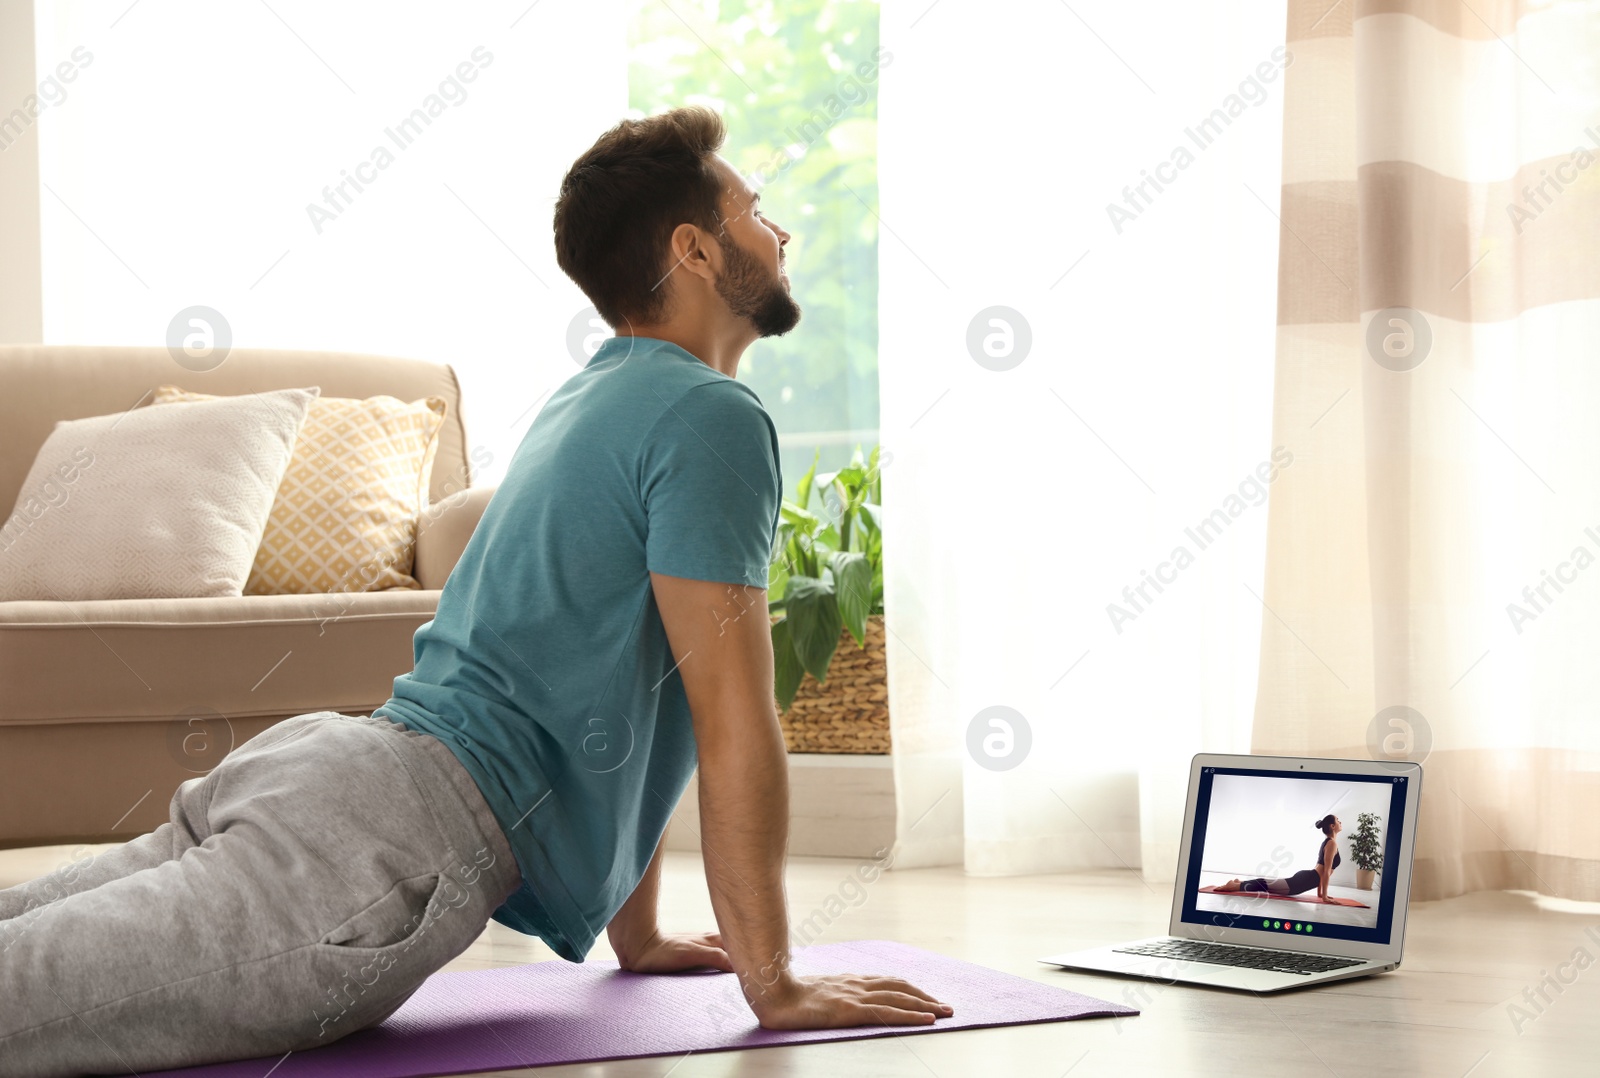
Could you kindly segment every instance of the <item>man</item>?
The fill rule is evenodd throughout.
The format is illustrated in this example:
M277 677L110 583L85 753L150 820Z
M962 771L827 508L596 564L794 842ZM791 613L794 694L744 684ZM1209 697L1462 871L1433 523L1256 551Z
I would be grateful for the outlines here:
M786 759L775 710L765 578L781 493L775 430L755 393L734 378L742 352L758 337L787 333L800 319L783 267L788 233L762 215L758 193L718 154L725 132L714 112L683 109L614 127L576 162L564 180L554 216L558 260L617 332L550 400L530 429L414 645L415 667L373 715L305 714L269 728L173 795L170 821L149 835L0 894L0 1074L49 1075L153 1069L311 1049L381 1021L494 920L542 938L563 958L581 962L603 928L624 969L653 974L709 966L735 974L758 1022L769 1029L929 1023L952 1010L906 982L887 976L799 977L791 970L783 874L787 827ZM720 933L665 934L656 920L664 828L697 764L705 869Z

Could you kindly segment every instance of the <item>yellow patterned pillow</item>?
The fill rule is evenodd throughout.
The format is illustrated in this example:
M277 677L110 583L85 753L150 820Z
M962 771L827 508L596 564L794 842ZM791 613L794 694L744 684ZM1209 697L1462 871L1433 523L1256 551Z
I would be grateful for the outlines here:
M446 411L445 399L431 396L409 403L384 395L364 399L319 397L312 404L279 487L243 595L358 592L421 587L412 575L417 521L428 500L431 472ZM194 393L169 384L157 388L151 404L213 399L213 395Z

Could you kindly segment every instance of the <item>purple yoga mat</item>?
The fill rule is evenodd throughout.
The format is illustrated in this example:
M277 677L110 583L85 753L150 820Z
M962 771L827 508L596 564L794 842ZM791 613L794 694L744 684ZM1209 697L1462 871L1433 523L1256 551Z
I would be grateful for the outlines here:
M434 974L387 1021L323 1047L286 1056L209 1065L159 1073L190 1078L342 1078L415 1078L489 1070L876 1037L1139 1013L1129 1008L894 942L861 941L816 945L793 953L796 973L878 973L899 975L953 1006L955 1014L930 1026L769 1032L758 1027L732 976L714 971L664 975L620 973L614 962L596 961L579 965L557 960L489 970Z

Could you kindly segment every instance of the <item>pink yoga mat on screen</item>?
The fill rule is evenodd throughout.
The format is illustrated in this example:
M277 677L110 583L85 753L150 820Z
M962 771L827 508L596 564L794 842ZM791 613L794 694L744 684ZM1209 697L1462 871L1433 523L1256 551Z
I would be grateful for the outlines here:
M665 976L621 973L613 961L573 964L557 960L490 970L435 974L383 1024L348 1036L328 1046L287 1056L209 1065L159 1073L197 1078L365 1078L411 1078L489 1070L876 1037L1139 1013L1129 1008L893 942L863 941L812 946L795 952L793 966L801 974L862 972L900 975L954 1006L955 1016L925 1027L873 1027L820 1031L767 1031L758 1027L731 974L696 972Z
M1330 904L1367 909L1372 908L1356 900L1331 895L1328 903L1321 903L1318 899L1295 895L1279 895L1268 892L1219 891L1212 887L1202 887L1197 890L1202 893L1224 895L1237 895L1242 897L1301 902L1312 904Z

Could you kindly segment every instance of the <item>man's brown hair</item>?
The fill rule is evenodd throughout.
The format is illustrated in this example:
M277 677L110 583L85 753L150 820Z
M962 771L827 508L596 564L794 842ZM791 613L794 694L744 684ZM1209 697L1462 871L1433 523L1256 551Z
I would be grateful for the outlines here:
M675 109L643 120L624 120L609 130L575 162L563 180L554 213L554 237L558 264L589 297L601 317L615 329L627 320L644 325L660 321L666 314L666 289L661 285L670 271L670 235L679 224L690 223L714 232L720 231L718 210L722 185L710 160L725 142L725 126L720 116L707 108L696 106Z

